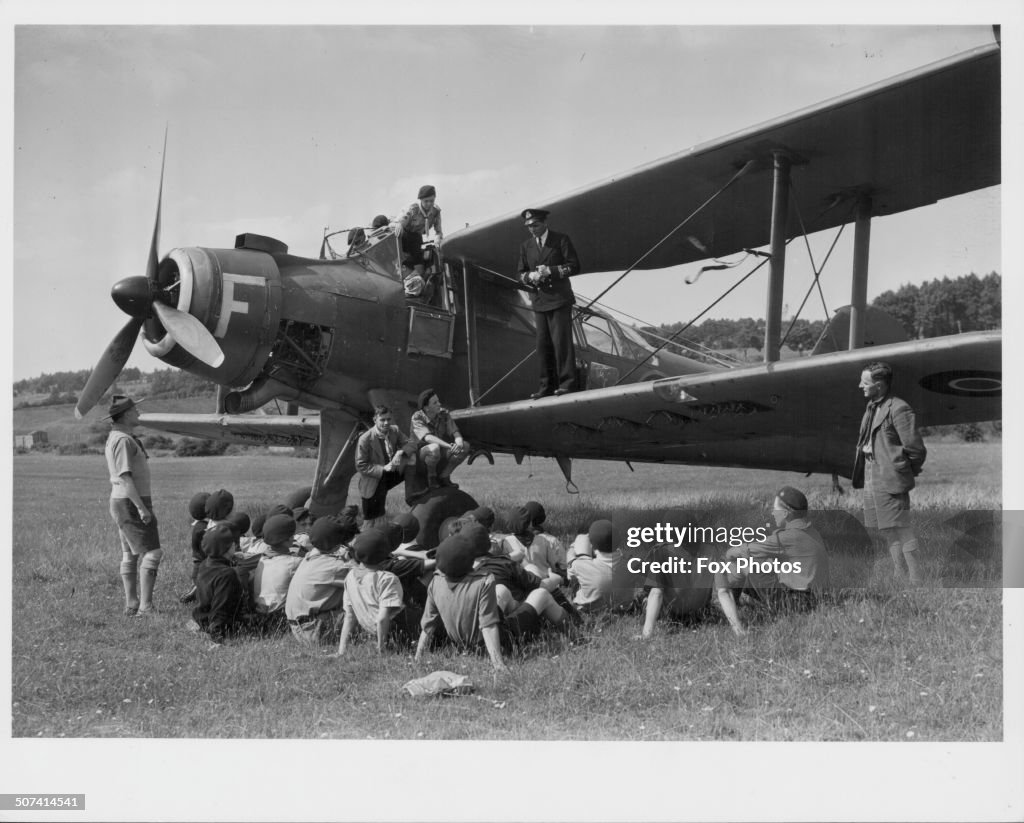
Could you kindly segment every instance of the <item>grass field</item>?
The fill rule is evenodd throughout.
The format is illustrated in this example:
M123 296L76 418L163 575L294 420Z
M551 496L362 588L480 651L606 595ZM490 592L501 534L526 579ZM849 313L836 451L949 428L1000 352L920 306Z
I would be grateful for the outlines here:
M156 591L160 614L148 619L123 619L116 536L105 507L109 489L102 457L19 456L14 458L12 728L14 737L126 737L488 739L1001 741L1002 737L1002 589L970 586L992 570L955 551L945 520L957 509L1000 508L1000 446L938 443L932 447L913 512L934 584L906 592L871 584L875 557L833 545L838 591L814 613L755 620L750 636L738 640L715 613L687 625L662 626L654 641L638 643L639 617L608 619L589 628L590 643L567 648L556 636L543 639L511 664L512 676L495 684L485 658L438 652L417 665L405 650L378 658L370 643L358 643L346 660L301 651L290 637L238 641L216 652L183 628L191 609L176 602L188 578L186 501L196 490L231 489L241 510L264 509L311 479L313 461L285 457L155 458L152 465L165 557ZM627 519L681 505L719 522L754 517L778 485L793 484L807 491L813 509L858 511L859 495L834 496L827 478L768 472L637 465L635 474L619 463L583 462L573 468L581 495L568 496L555 462L499 460L495 467L480 463L460 469L458 481L481 502L502 511L532 498L545 502L551 530L565 537L578 522L611 513ZM439 668L471 675L477 694L450 700L417 700L400 694L401 683ZM390 499L398 512L399 492Z

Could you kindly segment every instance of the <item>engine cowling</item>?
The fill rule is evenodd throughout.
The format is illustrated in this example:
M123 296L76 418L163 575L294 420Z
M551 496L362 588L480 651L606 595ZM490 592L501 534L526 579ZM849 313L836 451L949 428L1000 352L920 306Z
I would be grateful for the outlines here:
M212 333L226 356L221 366L213 368L201 362L177 345L154 317L146 321L143 332L143 342L150 354L168 364L227 386L241 387L249 384L261 371L273 346L280 318L281 286L279 269L273 257L268 252L246 248L230 249L213 249L191 247L174 249L160 264L158 279L161 288L177 288L177 308L194 316Z

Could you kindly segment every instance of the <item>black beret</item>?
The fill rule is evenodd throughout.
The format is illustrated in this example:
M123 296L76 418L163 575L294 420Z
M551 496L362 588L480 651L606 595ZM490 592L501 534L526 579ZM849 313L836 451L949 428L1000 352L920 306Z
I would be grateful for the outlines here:
M290 515L282 514L274 514L267 517L264 523L263 530L263 539L270 544L279 544L291 539L294 535L296 531L296 524L294 520Z
M786 486L778 491L777 496L787 509L794 511L805 511L809 508L806 496L800 491L790 486Z
M251 525L251 520L248 514L244 512L233 512L226 518L227 522L234 527L238 536L244 535L249 529Z
M609 554L612 550L613 529L611 521L603 519L594 522L589 528L588 535L592 548L596 551L600 551Z
M209 492L197 492L191 499L188 505L189 512L193 519L198 520L206 519L206 504L209 497Z
M232 494L223 488L210 494L206 502L205 511L208 518L215 520L223 520L230 514L233 508L234 499Z
M352 546L356 559L364 565L377 565L389 558L392 550L387 536L375 527L357 535L352 542Z
M438 393L432 388L428 388L421 392L418 397L418 408L423 409L429 402L431 397Z
M472 510L468 513L471 517L486 528L489 529L494 525L495 519L495 515L492 509L483 505L482 507Z
M333 552L337 547L351 537L351 532L347 530L341 522L333 517L324 517L316 521L311 528L309 533L310 543L323 553Z
M539 526L545 522L546 518L546 512L542 504L536 501L528 501L524 507L529 514L531 525Z
M236 542L235 533L233 527L226 523L220 523L207 530L204 534L201 546L204 553L209 557L215 558L224 556Z

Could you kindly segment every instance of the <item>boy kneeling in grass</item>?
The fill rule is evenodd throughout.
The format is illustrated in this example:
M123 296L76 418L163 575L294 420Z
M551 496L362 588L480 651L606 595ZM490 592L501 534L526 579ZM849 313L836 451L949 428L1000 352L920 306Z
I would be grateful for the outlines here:
M338 657L344 656L352 631L357 623L366 631L377 638L377 652L383 653L393 622L404 610L402 584L394 573L382 570L380 566L391 557L391 546L384 533L376 529L370 529L356 536L352 544L356 559L360 565L349 573L345 580L344 618L338 650ZM395 624L395 629L404 628L407 634L415 631L415 621L409 627L403 622L402 626Z
M430 645L438 629L443 629L454 643L462 649L476 649L485 645L495 671L502 672L507 671L502 654L499 628L501 617L497 602L494 577L474 570L474 561L480 554L489 550L490 541L485 529L477 523L471 523L445 539L437 548L437 569L428 587L426 605L421 624L421 632L417 646L415 658L420 661L424 652Z
M192 614L193 622L189 627L193 631L206 631L214 644L222 644L225 638L238 629L242 614L243 588L230 561L237 545L233 528L228 523L218 523L204 533L202 545L206 558L199 568L196 579L198 603Z

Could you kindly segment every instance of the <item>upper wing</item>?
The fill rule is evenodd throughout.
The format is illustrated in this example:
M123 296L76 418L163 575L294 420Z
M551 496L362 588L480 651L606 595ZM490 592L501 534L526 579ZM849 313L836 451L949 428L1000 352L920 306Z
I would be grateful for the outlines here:
M320 438L320 415L266 415L188 414L141 414L140 426L200 438L250 445L277 446L317 446Z
M892 366L896 377L892 390L916 409L919 426L998 419L1001 415L1001 335L997 332L981 332L877 347L595 390L532 402L522 401L454 412L459 428L473 447L517 454L738 466L812 472L838 472L848 476L865 401L857 385L865 362L882 359Z
M810 233L850 221L851 199L862 192L872 195L874 215L885 215L911 209L1000 182L1000 51L995 44L956 56L598 182L549 202L524 204L552 209L558 230L570 234L586 272L619 271L629 267L732 178L749 161L755 162L746 175L637 266L642 269L661 268L766 245L769 241L772 150L783 149L792 157L792 185L787 238L800 235L799 214ZM518 212L458 231L445 239L445 255L507 273L515 250L525 237ZM708 251L701 251L686 238L695 236Z

